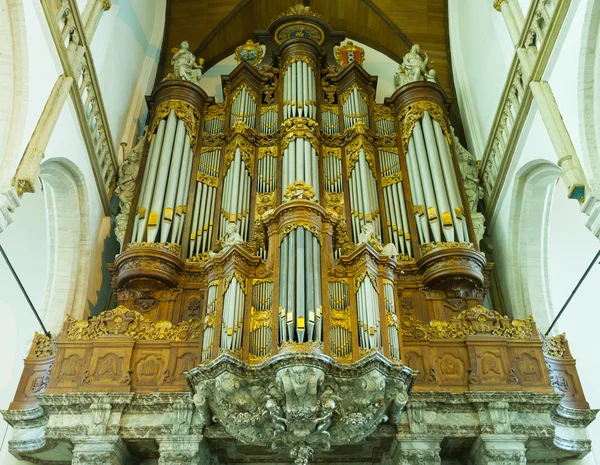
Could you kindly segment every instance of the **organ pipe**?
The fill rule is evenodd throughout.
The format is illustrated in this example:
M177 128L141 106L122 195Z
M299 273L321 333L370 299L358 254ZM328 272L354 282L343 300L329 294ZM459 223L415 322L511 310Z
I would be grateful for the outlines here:
M216 348L258 362L283 349L305 343L346 363L356 361L367 351L378 350L396 360L400 359L400 330L396 308L394 279L407 263L418 267L432 246L415 251L415 244L469 241L470 218L463 208L462 184L457 180L444 112L418 100L425 91L405 100L394 97L383 105L374 105L375 81L354 66L338 76L328 68L322 73L322 53L302 40L302 47L283 47L274 64L282 73L268 75L261 69L238 68L232 76L223 78L226 88L224 104L198 101L196 123L181 101L173 99L152 121L144 169L131 226L131 242L178 243L186 253L185 273L201 272L210 277L207 287L202 326L202 362L214 360ZM371 248L355 247L370 230L366 224L372 225ZM241 243L235 254L220 253L236 243ZM361 254L371 254L372 260L354 259ZM159 246L174 254L179 248ZM374 119L373 129L369 125L370 112ZM194 286L183 287L188 294Z
M289 118L302 116L316 120L316 80L314 62L307 60L306 61L299 57L289 63L285 70L283 79L284 83L283 112L284 120Z

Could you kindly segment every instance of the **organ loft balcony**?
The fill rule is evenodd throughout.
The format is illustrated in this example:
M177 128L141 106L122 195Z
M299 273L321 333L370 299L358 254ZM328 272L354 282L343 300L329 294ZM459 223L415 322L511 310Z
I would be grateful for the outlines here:
M110 463L236 463L247 460L265 463L443 463L450 458L474 457L475 463L532 463L552 457L561 460L585 455L590 446L579 435L596 414L588 409L566 340L541 338L532 319L514 320L485 307L492 265L479 247L484 227L473 196L473 179L463 174L474 161L455 137L449 111L452 103L417 48L409 52L399 73L397 90L382 103L375 103L377 80L363 69L364 51L351 43L338 47L344 36L308 8L299 6L282 15L236 51L239 66L221 81L225 101L218 103L199 87L197 59L184 46L173 56L174 72L153 88L146 131L125 162L132 182L119 184L121 208L117 221L121 252L110 267L117 307L81 322L68 318L59 335L35 337L14 401L2 415L18 432L10 447L15 456L38 463L87 463L85 457L103 457Z

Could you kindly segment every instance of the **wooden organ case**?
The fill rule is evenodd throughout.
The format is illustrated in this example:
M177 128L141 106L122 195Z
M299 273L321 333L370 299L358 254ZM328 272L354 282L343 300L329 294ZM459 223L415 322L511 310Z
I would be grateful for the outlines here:
M408 435L407 419L401 414L410 397L431 393L506 392L529 391L541 396L552 394L558 374L570 380L561 405L575 409L588 408L571 358L544 354L533 319L513 320L483 306L491 266L477 244L448 115L449 101L441 85L423 80L403 85L381 104L375 102L377 78L368 74L357 59L336 63L334 48L344 37L307 8L300 6L277 19L256 36L266 47L265 65L258 67L258 60L243 60L222 82L224 101L219 104L194 83L170 77L157 84L149 100L148 131L124 243L111 269L118 306L86 321L67 320L60 335L52 340L36 338L11 410L36 408L39 402L50 406L52 397L80 391L147 394L191 392L200 419L189 428L211 435L211 425L222 424L226 434L243 442L286 449L303 464L314 451L361 441L385 423ZM437 397L428 408L436 410Z

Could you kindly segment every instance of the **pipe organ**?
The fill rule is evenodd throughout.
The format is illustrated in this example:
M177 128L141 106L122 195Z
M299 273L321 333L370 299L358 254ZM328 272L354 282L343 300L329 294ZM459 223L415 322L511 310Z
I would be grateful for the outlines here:
M554 427L549 420L561 415L545 363L575 386L562 391L565 411L587 408L570 357L545 356L532 318L514 321L482 306L492 268L478 248L450 128L446 93L430 74L415 81L401 68L403 85L382 102L375 102L377 79L362 68L363 50L351 43L335 48L344 37L306 6L297 5L256 35L262 45L249 40L235 52L239 65L222 80L224 100L218 103L193 82L171 75L155 86L149 101L148 129L121 253L110 267L118 307L82 322L69 318L55 343L37 334L12 409L28 409L14 418L23 425L37 413L51 416L47 431L40 416L19 438L44 430L30 450L60 442L60 458L72 449L72 421L98 441L102 420L139 454L160 443L146 458L160 457L160 463L199 463L198 442L207 438L229 464L248 459L243 452L231 459L227 455L242 443L265 462L283 462L281 448L288 451L293 462L306 465L313 451L321 463L354 461L355 447L345 451L345 443L377 448L402 440L394 453L414 452L410 440L418 427L418 449L433 444L423 455L390 456L390 463L439 462L439 448L451 443L445 457L479 443L479 417L486 419L486 438L497 428L514 443L525 435L541 450ZM528 415L524 422L510 424L519 413L507 410L524 403ZM188 50L177 52L185 67L197 60ZM426 410L442 408L445 414L419 422ZM420 397L402 414L413 385ZM183 461L173 447L180 444L193 453ZM84 414L59 417L75 408L86 409ZM416 45L411 50L412 60L423 61ZM566 423L570 429L576 416L568 412ZM451 412L442 404L451 398ZM360 459L375 463L369 454ZM65 409L75 391L77 398Z
M444 92L437 84L425 82L404 86L383 103L375 103L376 78L368 75L359 62L343 65L332 60L331 46L312 36L281 40L269 66L259 67L257 60L243 62L229 75L223 77L223 103L207 97L199 87L179 80L165 80L154 90L149 143L131 234L121 258L123 262L136 244L154 244L153 253L163 250L175 251L182 263L173 266L199 276L196 290L185 288L184 295L202 292L202 360L209 361L225 351L256 363L281 351L310 347L347 363L375 350L396 361L403 357L398 298L402 291L394 285L396 272L413 274L420 267L429 284L443 281L453 286L482 281L484 263L472 242L470 221L451 139ZM450 246L478 257L479 271L453 269L450 273L426 272L439 266L423 257L431 250L446 250ZM184 305L174 303L169 311L179 320L187 314ZM257 46L248 41L246 51ZM132 279L130 271L122 283Z

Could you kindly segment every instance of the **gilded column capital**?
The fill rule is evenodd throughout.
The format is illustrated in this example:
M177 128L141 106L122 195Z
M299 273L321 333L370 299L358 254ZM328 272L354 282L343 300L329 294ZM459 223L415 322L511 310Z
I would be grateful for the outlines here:
M501 8L502 4L507 3L508 3L508 0L495 0L493 5L494 7L497 11L501 11Z
M111 7L111 1L109 0L100 0L100 2L102 5L104 11L108 11Z

